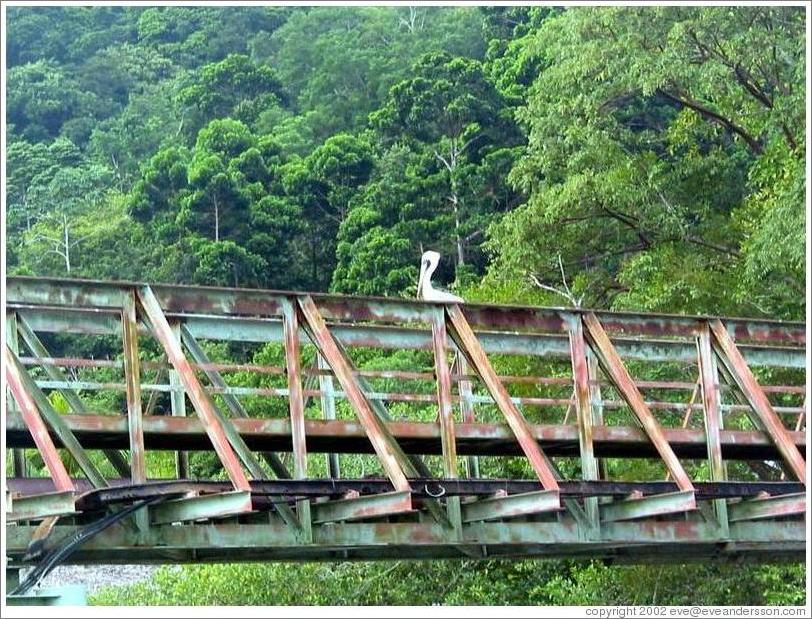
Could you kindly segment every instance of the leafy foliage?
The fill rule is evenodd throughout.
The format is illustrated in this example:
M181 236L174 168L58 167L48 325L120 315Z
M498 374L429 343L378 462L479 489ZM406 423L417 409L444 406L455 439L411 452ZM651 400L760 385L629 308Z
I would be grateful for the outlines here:
M456 287L469 301L560 305L562 287L590 307L799 318L804 314L805 13L797 7L462 7L12 7L8 11L6 247L9 273L414 296L420 252L432 248L446 255L435 277ZM597 563L513 561L164 567L151 583L99 593L96 603L500 604L802 604L804 566L718 566L617 567ZM423 352L358 352L357 364L365 369L430 369L431 361ZM249 349L206 343L211 358L280 365L281 349L273 344ZM285 416L284 401L244 401L251 414ZM195 475L223 475L215 457L202 453L191 459ZM346 474L366 475L375 459L341 455ZM235 385L280 387L280 377L235 374ZM391 414L433 421L436 410L393 404ZM611 471L620 478L652 474L644 461ZM161 455L149 461L150 474L169 475L174 463ZM492 474L526 474L519 458ZM516 361L494 359L503 370L521 374ZM96 402L102 409L123 410L120 400ZM115 345L102 341L92 353L110 355ZM349 420L355 414L342 401L336 415ZM141 354L160 358L147 344Z

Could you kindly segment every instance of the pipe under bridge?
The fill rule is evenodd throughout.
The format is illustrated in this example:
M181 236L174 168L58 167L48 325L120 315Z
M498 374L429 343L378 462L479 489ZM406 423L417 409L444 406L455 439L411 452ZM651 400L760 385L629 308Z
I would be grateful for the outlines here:
M145 563L519 557L598 557L627 562L736 558L770 561L803 559L806 534L806 324L796 322L596 311L582 309L456 304L290 292L40 278L14 277L6 279L4 373L6 387L5 446L11 451L14 473L6 478L6 556L20 566L114 513L144 500L146 505L78 545L67 563Z

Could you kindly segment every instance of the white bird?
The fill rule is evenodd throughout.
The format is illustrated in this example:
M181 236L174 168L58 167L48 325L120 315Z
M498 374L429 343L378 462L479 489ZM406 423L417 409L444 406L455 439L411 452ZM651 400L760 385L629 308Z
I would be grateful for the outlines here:
M421 267L417 291L417 297L424 300L431 301L438 301L456 303L464 303L463 299L449 292L434 288L431 282L431 278L438 265L441 256L438 252L432 251L425 251L421 260Z

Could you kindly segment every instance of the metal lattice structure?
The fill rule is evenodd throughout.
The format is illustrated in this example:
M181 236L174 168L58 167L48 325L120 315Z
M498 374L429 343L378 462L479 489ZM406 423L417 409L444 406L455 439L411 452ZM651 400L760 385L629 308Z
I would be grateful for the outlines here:
M803 323L529 307L441 304L403 300L269 291L20 277L7 279L5 373L7 386L6 445L13 454L13 475L7 478L7 555L19 562L32 542L57 543L108 512L144 499L154 502L89 540L69 558L74 563L554 556L596 556L635 562L716 557L746 557L759 560L799 559L805 549L805 327ZM32 476L32 448L42 460L40 477Z

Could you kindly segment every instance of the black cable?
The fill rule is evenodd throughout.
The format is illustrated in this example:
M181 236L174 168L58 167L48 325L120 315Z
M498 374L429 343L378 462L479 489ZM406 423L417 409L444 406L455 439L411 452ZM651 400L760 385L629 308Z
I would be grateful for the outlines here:
M176 498L177 494L171 494L152 497L126 507L116 512L110 514L84 527L55 548L49 551L26 578L12 591L9 595L23 595L40 581L55 567L81 546L84 542L135 512L144 507L165 501L171 498Z

